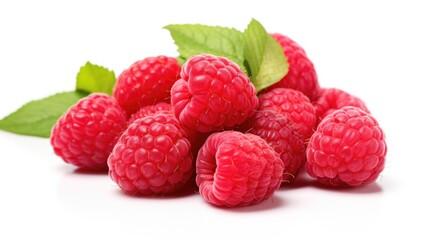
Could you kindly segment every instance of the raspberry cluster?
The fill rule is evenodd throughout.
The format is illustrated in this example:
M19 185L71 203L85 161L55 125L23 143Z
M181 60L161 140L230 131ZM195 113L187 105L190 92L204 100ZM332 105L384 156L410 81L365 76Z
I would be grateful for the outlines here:
M280 44L289 63L289 71L283 79L258 94L249 78L237 64L224 57L202 54L191 57L181 67L175 58L160 56L146 58L133 64L118 77L113 96L102 94L91 94L73 106L61 117L52 130L51 141L55 153L66 162L82 168L107 169L112 180L127 194L149 195L166 194L179 191L188 183L196 182L202 197L211 204L226 207L244 206L258 203L272 196L281 185L292 184L298 175L305 172L323 184L334 187L356 187L374 182L383 170L387 148L383 131L362 100L344 91L337 89L320 88L314 66L301 46L286 36L279 34L273 34L274 39Z

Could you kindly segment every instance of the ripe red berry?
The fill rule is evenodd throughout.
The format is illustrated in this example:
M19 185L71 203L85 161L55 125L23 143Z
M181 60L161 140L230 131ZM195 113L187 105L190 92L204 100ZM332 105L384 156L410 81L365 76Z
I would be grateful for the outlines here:
M193 56L183 65L181 73L181 79L176 82L172 88L171 93L171 99L175 115L184 126L202 132L220 131L226 128L231 128L241 123L248 117L253 114L258 104L255 88L245 74L239 69L238 65L225 58L206 54Z
M259 96L259 103L260 101L259 110L269 109L273 110L279 113L288 118L290 122L298 133L301 135L304 140L308 138L312 135L316 120L315 110L313 106L309 100L305 95L298 91L292 89L284 88L276 88L264 93Z
M368 113L356 107L345 107L331 113L324 118L311 138L307 150L307 160L306 169L309 175L315 178L321 183L332 186L351 186L356 187L374 182L383 169L387 150L384 133L375 119Z
M229 207L244 206L261 202L271 196L280 185L284 166L278 155L264 140L257 136L252 134L245 134L233 131L223 131L225 132L215 133L210 136L200 150L197 159L197 176L196 180L201 195L206 201L215 205Z
M55 154L61 157L66 162L82 168L99 169L107 168L107 159L120 134L126 129L126 117L125 113L120 107L115 99L105 94L92 94L84 98L74 105L64 114L60 118L53 128L50 140L54 150Z
M369 111L366 106L364 102L360 99L342 90L334 88L322 88L319 93L319 96L316 101L313 102L316 111L316 115L319 123L324 117L336 110L348 106L352 106L360 108L365 111L369 113Z
M138 111L131 115L131 116L128 121L129 125L130 124L136 120L136 119L145 117L146 116L153 115L159 112L172 112L172 108L170 104L164 102L160 102L153 105L151 105L145 106L139 109Z
M320 87L318 81L316 72L313 64L308 57L304 49L295 42L288 37L278 33L272 34L272 35L282 48L289 64L289 70L285 77L275 84L268 89L279 88L291 88L302 92L311 100L316 97Z
M266 141L279 155L284 164L283 181L285 183L291 183L296 177L301 167L306 160L306 147L304 142L292 126L287 118L280 114L272 110L262 110L257 112L249 118L240 126L240 130L257 135Z
M193 171L191 147L186 134L177 120L172 114L166 113L159 113L138 119L129 125L118 141L108 159L109 173L111 178L127 193L134 194L151 195L169 193L173 192L181 188L189 179Z
M134 63L127 69L122 72L119 76L116 84L114 88L114 96L122 108L127 112L128 116L135 112L143 106L152 105L158 102L170 102L170 90L175 81L179 78L180 66L178 62L175 58L163 56L158 56L156 57L149 57Z

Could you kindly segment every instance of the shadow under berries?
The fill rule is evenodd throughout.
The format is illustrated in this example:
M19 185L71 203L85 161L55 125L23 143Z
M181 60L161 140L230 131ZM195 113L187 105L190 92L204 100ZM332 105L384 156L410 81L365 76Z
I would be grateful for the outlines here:
M373 183L366 185L358 187L331 187L315 181L313 187L323 190L332 191L340 193L353 194L371 194L382 193L383 190L381 186L377 183Z
M227 212L240 213L244 213L259 212L272 210L277 209L283 207L287 205L287 201L282 197L276 196L278 195L273 195L273 196L259 203L253 205L238 207L229 208L220 206L212 205L214 204L206 203L206 204L216 209Z
M142 199L172 199L188 197L199 194L198 193L198 189L195 183L191 181L187 182L183 187L176 191L171 193L148 195L143 195L138 193L134 194L127 193L120 189L117 191L120 195L131 198Z
M325 185L310 177L306 174L301 172L293 182L289 183L283 183L280 187L278 191L286 191L297 190L303 188L310 187L318 189L327 191L331 191L340 193L355 194L370 194L381 193L383 190L381 186L377 183L373 183L366 185L358 187L341 186L337 187L329 186Z
M71 173L78 175L108 175L108 170L107 168L103 169L93 169L81 168L77 168Z

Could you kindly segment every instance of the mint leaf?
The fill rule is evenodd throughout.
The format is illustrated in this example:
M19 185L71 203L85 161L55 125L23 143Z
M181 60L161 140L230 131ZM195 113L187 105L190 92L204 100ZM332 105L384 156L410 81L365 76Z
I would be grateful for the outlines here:
M116 78L114 72L107 69L101 66L95 65L89 62L88 62L83 66L81 67L76 80L76 90L85 92L90 93L97 92L106 93L112 95L113 88L116 82Z
M60 93L38 100L29 102L13 113L0 120L0 129L10 132L25 135L44 137L49 137L51 132L52 127L63 113L72 105L76 103L80 99L88 94L80 92L73 91L69 92Z
M186 61L187 60L183 57L181 56L180 56L176 57L176 58L180 66L184 66L183 65Z
M187 59L194 55L206 53L225 57L238 64L243 71L247 71L244 65L243 49L244 45L243 40L243 34L236 29L216 26L208 26L197 24L174 24L163 27L169 31L175 43L178 47L178 51L183 59Z
M251 80L257 91L259 91L267 87L272 85L282 79L287 74L289 66L281 47L272 36L268 34L262 25L256 20L252 19L244 33L244 56L249 67L250 68Z

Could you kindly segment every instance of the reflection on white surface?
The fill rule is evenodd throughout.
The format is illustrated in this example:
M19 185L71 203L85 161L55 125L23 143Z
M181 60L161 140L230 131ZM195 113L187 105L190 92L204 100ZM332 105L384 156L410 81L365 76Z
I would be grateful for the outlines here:
M397 239L429 239L426 224L417 217L429 215L426 178L429 165L425 151L429 134L427 126L427 90L422 84L428 79L427 60L429 53L429 38L425 30L429 21L428 8L424 1L361 1L353 3L342 1L218 1L224 4L205 3L194 1L159 1L122 2L102 1L45 2L0 1L0 119L30 100L44 97L56 92L73 90L76 71L88 60L115 70L116 75L136 60L157 54L176 55L176 48L163 26L172 23L198 23L228 26L243 29L252 17L256 18L271 32L280 32L291 36L305 48L316 67L321 85L325 87L338 87L363 99L385 131L388 148L385 169L376 183L359 189L329 190L306 178L294 186L279 189L273 198L255 206L230 210L219 209L208 204L197 194L166 198L140 198L124 195L107 175L77 172L54 155L48 140L14 135L0 131L0 182L1 186L0 209L0 239L180 239L272 239L282 237L290 239L345 239Z

